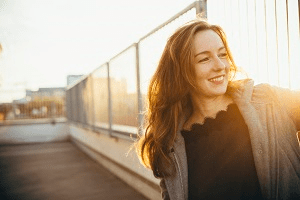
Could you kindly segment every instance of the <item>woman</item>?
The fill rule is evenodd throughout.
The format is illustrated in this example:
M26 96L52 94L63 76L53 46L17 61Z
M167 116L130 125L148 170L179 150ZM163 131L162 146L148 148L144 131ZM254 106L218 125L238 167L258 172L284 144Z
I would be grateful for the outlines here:
M162 199L180 200L187 199L291 199L300 197L300 149L296 134L300 127L300 93L263 84L254 86L251 79L232 81L237 70L223 30L218 26L210 24L202 20L194 20L180 27L168 40L155 73L151 81L148 92L147 127L144 137L139 140L138 147L139 156L144 165L153 171L154 176L161 179Z

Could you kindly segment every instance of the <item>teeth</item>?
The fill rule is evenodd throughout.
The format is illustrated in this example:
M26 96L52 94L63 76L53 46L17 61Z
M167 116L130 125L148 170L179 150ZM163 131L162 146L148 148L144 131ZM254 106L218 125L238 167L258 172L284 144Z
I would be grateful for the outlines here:
M224 76L222 76L217 78L211 79L208 80L214 82L217 81L222 81L224 78Z

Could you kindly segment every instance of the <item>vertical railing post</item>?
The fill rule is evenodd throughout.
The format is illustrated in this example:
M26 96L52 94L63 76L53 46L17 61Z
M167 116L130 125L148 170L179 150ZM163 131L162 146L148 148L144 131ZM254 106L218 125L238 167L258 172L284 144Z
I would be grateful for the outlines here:
M66 88L65 91L65 101L63 106L65 107L62 107L62 116L64 112L65 113L64 117L67 119L68 119L67 107L68 103L67 100L68 102L68 96L67 98L68 94L68 90ZM44 103L44 106L46 106L46 103Z
M196 15L201 17L207 19L207 0L198 0L200 1L195 1Z
M65 92L65 103L63 109L64 112L62 113L65 113L65 117L68 121L69 117L68 109L69 110L67 107L69 104L68 100L69 101L68 93L69 95L69 90L66 89ZM45 105L46 107L46 104Z
M91 84L90 82L91 86L90 84L91 92L90 97L92 98L91 103L92 103L91 108L92 106L92 130L95 131L95 111L94 96L94 85L93 72L90 76Z
M71 89L73 88L69 88L68 91L68 104L66 108L68 113L68 122L69 122L73 121L72 116L72 93Z
M286 13L287 19L286 17L287 29L287 38L288 54L288 68L289 66L288 73L288 81L289 79L288 84L289 88L291 88L291 60L290 56L291 52L290 45L290 38L289 27L290 29L289 24L289 19L288 15L289 17L288 1L286 0Z
M71 101L72 101L70 109L71 109L71 119L72 123L75 123L75 113L74 115L75 109L75 102L76 100L74 98L75 88L73 87L69 90L71 90L70 94L71 92Z
M300 34L300 0L298 0L298 10L299 24L299 36Z
M79 84L78 84L74 87L76 88L75 92L76 90L76 122L80 124L80 120L79 107L79 99L80 101L79 97L80 99L79 92Z
M67 116L67 121L70 122L71 120L71 116L72 116L70 112L71 112L72 107L71 102L71 88L70 88L66 91L67 97L68 95L67 99L68 99L66 106Z
M108 115L109 119L109 135L111 138L112 134L112 113L113 115L112 110L112 104L111 89L110 74L110 66L108 61L107 63L107 69L108 85L108 113L109 117Z
M84 127L84 122L83 117L84 119L83 106L83 96L82 85L82 81L84 80L81 80L78 84L79 101L79 106L78 104L79 112L79 121L82 127Z
M139 46L140 42L136 43L135 42L136 56L136 69L137 87L138 105L138 135L142 135L143 125L143 104L141 91L140 86L140 63L139 50Z

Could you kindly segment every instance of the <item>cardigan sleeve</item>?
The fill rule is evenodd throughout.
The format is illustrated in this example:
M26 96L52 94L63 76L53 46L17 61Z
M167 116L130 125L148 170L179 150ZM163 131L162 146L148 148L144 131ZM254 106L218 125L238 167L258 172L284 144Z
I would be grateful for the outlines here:
M282 88L277 87L273 87L273 91L274 90L279 101L279 103L285 107L288 112L290 116L294 122L298 131L300 131L300 91L296 91Z
M166 187L165 183L165 179L161 179L160 184L161 191L162 197L163 200L170 200L169 194Z

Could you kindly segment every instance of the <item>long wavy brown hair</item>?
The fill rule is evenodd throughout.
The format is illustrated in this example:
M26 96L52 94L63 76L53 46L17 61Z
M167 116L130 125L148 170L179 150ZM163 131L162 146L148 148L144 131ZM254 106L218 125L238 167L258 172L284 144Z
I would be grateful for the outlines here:
M154 176L159 178L170 176L176 168L172 163L170 152L176 138L176 133L179 127L179 122L184 121L184 116L188 118L192 113L192 106L190 92L196 89L197 85L195 75L194 44L194 37L197 32L207 30L212 30L218 34L222 40L227 51L229 60L231 65L230 70L230 78L229 82L231 82L237 70L232 55L228 46L225 34L221 27L216 25L212 25L201 19L196 19L185 24L175 31L168 40L161 57L156 71L151 80L148 90L147 98L148 102L146 114L146 129L145 134L141 137L137 143L137 151L141 161L146 167L152 169Z

